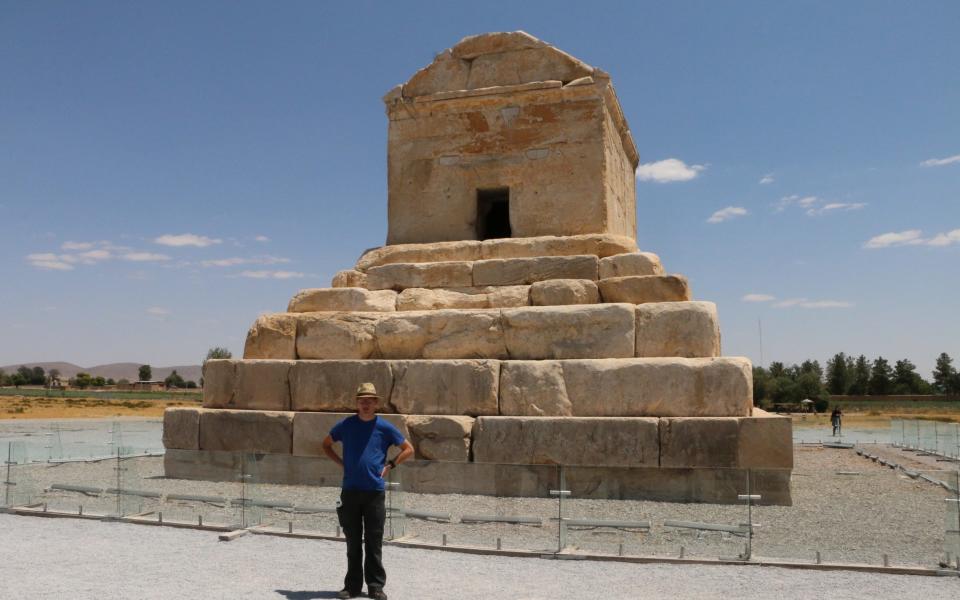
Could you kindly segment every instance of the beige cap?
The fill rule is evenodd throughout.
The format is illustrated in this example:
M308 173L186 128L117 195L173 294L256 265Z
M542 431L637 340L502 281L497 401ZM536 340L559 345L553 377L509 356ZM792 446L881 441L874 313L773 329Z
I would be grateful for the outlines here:
M379 398L376 388L374 384L370 382L365 382L360 385L357 390L356 394L356 398L367 397Z

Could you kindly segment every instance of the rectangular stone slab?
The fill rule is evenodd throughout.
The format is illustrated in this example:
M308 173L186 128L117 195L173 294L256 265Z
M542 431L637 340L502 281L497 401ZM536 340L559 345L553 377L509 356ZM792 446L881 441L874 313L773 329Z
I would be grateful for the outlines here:
M659 454L658 418L507 417L479 417L475 423L473 433L473 449L474 463L591 465L614 466L657 466Z
M529 293L530 286L487 286L483 287L455 288L449 289L409 288L400 293L397 299L397 311L457 309L497 308L526 306L530 304Z
M713 302L670 302L641 304L636 307L636 349L635 353L637 357L715 357L721 355L721 338L716 306Z
M399 244L380 247L367 250L356 263L356 270L365 271L371 268L388 264L403 263L460 262L481 260L481 242L476 240L459 241L439 242L415 244Z
M243 355L244 359L296 359L296 348L297 320L295 315L281 313L261 315L248 332Z
M535 257L558 256L593 255L603 257L636 251L636 243L632 238L610 234L583 234L568 236L544 236L524 238L511 238L484 240L481 247L482 259L530 258Z
M398 263L369 268L367 272L366 288L373 290L391 289L398 291L408 288L438 288L469 287L473 285L473 263L460 261L458 262L412 263Z
M299 314L296 341L296 352L299 359L364 359L376 357L377 349L374 338L374 330L383 313L319 312Z
M651 302L679 302L691 300L691 294L688 282L685 277L676 275L650 275L646 276L631 276L602 279L598 282L600 294L604 302L626 302L636 304L641 304Z
M659 256L648 252L637 252L617 255L601 258L599 264L599 276L601 280L615 277L632 276L663 275L664 271Z
M390 359L404 359L507 358L500 310L451 310L400 312L385 316L378 321L375 330L376 344L380 357Z
M530 303L535 306L546 306L584 304L596 304L601 301L597 284L590 280L570 279L554 279L532 283L530 287Z
M290 454L292 447L293 412L207 409L200 416L200 449L214 451L257 452L279 454Z
M501 364L500 415L533 416L608 416L638 417L691 416L750 416L752 407L752 376L750 360L741 358L694 359L659 358L650 359L633 358L553 361L505 361Z
M381 398L380 405L380 412L394 412L390 400L393 384L393 376L389 361L371 360L304 360L296 362L290 372L291 409L295 411L320 411L351 412L356 410L355 392L361 383L370 382L374 384Z
M202 374L203 378L203 406L209 408L227 408L232 404L236 383L236 365L242 361L231 359L210 359L203 364Z
M789 417L775 415L754 407L752 416L740 419L738 466L751 469L793 469L793 460L792 422Z
M621 358L632 357L635 351L635 309L632 305L579 305L502 309L502 321L508 355L513 359Z
M417 361L393 361L394 386L390 402L399 413L409 414L460 415L473 416L498 414L499 361L485 360L421 360Z
M229 403L218 408L230 408L251 410L290 411L290 398L289 371L296 362L283 360L244 360L236 362L236 375L234 392Z
M691 417L689 418L664 418L660 420L660 466L675 468L704 468L711 467L736 468L739 457L739 423L737 418L729 417Z
M429 415L405 415L405 421L411 435L411 440L416 450L416 458L426 460L453 462L468 462L470 457L471 435L475 418L463 416Z
M292 453L297 456L303 456L326 457L322 449L322 442L336 423L343 419L356 414L355 412L296 412L293 416L293 440ZM399 429L406 439L411 439L404 416L380 414L378 417L388 421ZM342 458L342 444L337 441L333 447ZM395 456L399 451L395 449L388 453L388 456Z
M199 450L199 432L200 416L203 409L188 407L171 407L164 411L162 440L165 448L193 450Z
M391 290L384 290L370 291L361 287L335 287L333 288L315 288L301 290L289 301L287 312L291 313L304 312L333 311L386 312L396 311L397 293Z
M531 284L537 281L553 279L586 279L596 281L598 277L598 258L594 255L498 259L484 260L473 263L473 286L502 286Z

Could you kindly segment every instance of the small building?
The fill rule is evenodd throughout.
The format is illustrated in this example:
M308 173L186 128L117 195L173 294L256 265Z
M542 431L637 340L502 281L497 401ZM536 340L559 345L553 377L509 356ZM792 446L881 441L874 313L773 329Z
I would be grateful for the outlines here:
M160 380L153 381L135 381L124 384L118 384L116 387L117 390L130 391L161 392L166 390L166 385L164 381Z

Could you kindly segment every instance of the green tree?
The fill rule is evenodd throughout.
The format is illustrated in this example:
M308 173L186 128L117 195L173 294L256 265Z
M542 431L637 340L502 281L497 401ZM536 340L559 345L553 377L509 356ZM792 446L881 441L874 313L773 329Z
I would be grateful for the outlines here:
M956 393L953 389L953 381L957 375L957 370L953 367L951 357L945 352L940 354L936 360L935 368L933 372L933 384L935 391L941 394Z
M820 364L817 360L806 360L799 366L798 379L800 374L813 373L819 378L823 379L824 372Z
M760 406L762 401L768 397L769 393L769 377L767 372L763 367L757 366L753 366L753 402L754 406Z
M106 383L106 379L101 376L96 376L91 378L91 385L94 387L103 387Z
M30 380L31 384L36 385L44 385L46 382L46 374L44 369L40 366L36 366L31 369L31 375Z
M827 389L831 395L846 395L851 386L852 382L851 373L848 367L849 363L848 357L842 352L840 352L827 362L826 378L827 382Z
M186 383L182 377L174 370L165 378L164 383L167 388L181 388L185 387Z
M112 378L107 378L106 381L106 385L107 385L111 386L116 385L116 381Z
M8 378L3 369L0 369L0 387L8 386L9 384Z
M138 373L139 381L150 381L152 378L152 369L150 365L146 364L139 367Z
M192 380L188 380L187 382L186 380L186 388L189 389L195 389L198 387L196 382Z
M775 361L770 364L769 373L770 377L774 379L782 377L786 375L786 370L783 363L778 361Z
M223 347L213 347L208 350L206 357L203 362L204 365L208 360L215 359L228 359L232 358L232 354L227 348Z
M869 385L871 373L871 368L869 363L864 355L860 355L855 361L852 368L851 379L851 383L848 392L851 395L865 395L869 394Z
M84 389L93 385L93 379L88 373L80 372L70 381L70 385L80 389Z
M929 385L916 371L915 365L907 359L902 359L895 363L892 382L893 388L895 394L920 394L929 389Z
M892 370L889 365L889 362L881 356L876 359L873 363L869 383L869 391L870 395L889 395L892 391Z

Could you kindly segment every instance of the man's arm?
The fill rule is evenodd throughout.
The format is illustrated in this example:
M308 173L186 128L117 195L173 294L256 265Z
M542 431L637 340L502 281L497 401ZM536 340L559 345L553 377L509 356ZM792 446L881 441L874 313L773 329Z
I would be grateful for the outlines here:
M397 457L393 459L394 464L398 465L407 460L414 454L414 449L411 443L406 438L400 446L399 446L401 450ZM385 479L387 475L392 468L389 463L385 465L380 477Z
M333 448L334 441L330 435L327 435L324 439L322 443L322 448L324 452L329 458L342 467L343 466L343 462L340 456L339 457Z

